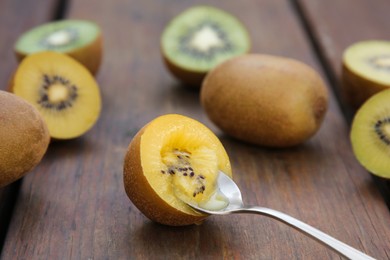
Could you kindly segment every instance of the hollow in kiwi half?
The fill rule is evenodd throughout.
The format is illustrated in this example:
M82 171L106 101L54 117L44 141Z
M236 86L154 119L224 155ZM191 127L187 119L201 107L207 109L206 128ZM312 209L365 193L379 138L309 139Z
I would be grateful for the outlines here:
M226 205L226 201L216 195L218 191L216 184L218 172L222 171L231 178L232 172L229 158L222 144L212 131L196 120L182 115L174 114L167 114L156 118L144 126L136 135L130 143L124 159L123 177L125 190L129 198L140 211L151 220L165 225L180 226L194 224L199 224L208 216L194 210L182 201L189 201L196 205L200 205L211 210Z
M161 48L163 57L166 64L171 73L185 84L196 87L200 87L202 81L207 72L222 62L232 57L240 55L249 51L250 47L250 40L249 35L246 29L239 20L232 15L226 12L213 7L205 6L197 6L188 9L173 19L166 27L161 38Z

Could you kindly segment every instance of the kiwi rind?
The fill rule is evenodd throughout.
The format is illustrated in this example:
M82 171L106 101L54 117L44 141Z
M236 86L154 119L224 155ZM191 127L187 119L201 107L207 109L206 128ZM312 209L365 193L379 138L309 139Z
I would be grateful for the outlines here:
M95 23L91 21L81 20L73 20L69 19L46 23L42 25L33 28L21 35L15 44L14 50L16 57L19 62L24 59L27 55L38 52L45 51L54 51L66 54L77 60L89 69L92 74L96 75L99 69L102 60L103 52L103 39L100 27ZM78 38L72 43L56 47L50 47L42 45L40 42L48 35L59 30L68 29L66 28L71 28L77 31Z
M207 74L207 72L200 72L190 71L182 68L173 63L165 57L163 57L163 60L166 66L171 73L173 75L187 86L188 86L195 89L200 87L202 83L202 82Z
M297 60L278 56L259 54L246 54L228 60L220 64L208 73L202 84L200 96L201 104L211 121L225 133L232 137L245 142L261 146L282 148L299 145L313 136L319 129L325 117L328 105L328 92L325 83L317 72L309 66Z
M359 108L366 100L375 94L381 91L389 88L389 86L374 82L366 78L359 75L354 72L343 63L342 70L342 86L343 86L341 94L343 98L350 107L355 110Z
M354 154L361 165L374 175L386 179L390 179L390 162L389 158L390 154L390 134L388 130L384 132L377 127L381 126L386 126L390 127L390 89L386 89L372 96L359 108L354 117L351 129L350 138Z
M46 124L38 111L30 104L21 98L11 93L0 91L0 102L2 107L0 111L1 124L0 129L0 188L5 186L19 179L24 176L34 168L42 159L48 147L50 140L50 136Z
M373 40L363 41L357 42L347 47L343 54L342 69L341 74L342 84L341 95L346 102L353 110L357 110L366 100L375 94L383 90L390 88L390 70L384 71L386 70L380 71L372 66L369 65L369 60L374 57L380 55L385 55L390 56L390 41Z
M234 16L224 11L214 7L208 6L196 6L186 10L174 18L166 27L161 37L161 50L164 61L169 71L178 79L189 86L199 88L207 72L218 64L227 59L236 56L249 52L251 45L249 34L244 25ZM201 21L214 23L218 24L226 34L228 40L234 42L233 51L220 52L210 60L197 60L177 50L179 38L183 37L190 30L194 30L195 27L201 25Z

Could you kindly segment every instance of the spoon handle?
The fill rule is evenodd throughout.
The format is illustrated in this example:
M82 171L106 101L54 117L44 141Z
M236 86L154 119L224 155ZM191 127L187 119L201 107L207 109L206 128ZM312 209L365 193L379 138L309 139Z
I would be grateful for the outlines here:
M341 255L349 259L360 260L375 259L344 243L309 225L288 215L278 211L267 208L254 206L248 206L233 211L236 213L254 213L268 216L287 224L301 232L322 243L329 247Z

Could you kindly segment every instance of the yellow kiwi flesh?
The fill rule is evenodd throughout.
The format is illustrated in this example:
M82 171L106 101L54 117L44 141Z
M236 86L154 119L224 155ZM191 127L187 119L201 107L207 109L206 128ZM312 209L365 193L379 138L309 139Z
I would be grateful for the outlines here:
M41 52L27 56L21 63L13 77L11 90L17 95L25 99L36 107L44 118L48 126L51 137L55 139L71 139L82 135L90 129L96 122L100 114L101 106L101 100L99 88L95 80L89 71L82 65L72 58L66 55L54 52Z
M301 62L291 59L267 55L253 54L248 54L228 60L209 72L204 81L201 90L201 103L210 119L221 129L229 135L243 141L259 145L271 147L287 147L299 144L307 140L317 132L323 120L327 109L328 95L326 86L320 76L311 68Z
M356 113L352 124L350 137L354 154L360 163L370 172L375 175L383 178L390 179L390 89L379 92L374 95L365 102Z
M343 84L342 93L344 98L352 108L356 109L360 107L368 98L382 90L390 88L390 41L366 41L358 42L350 46L344 51L343 58L342 78Z
M50 136L46 125L43 119L37 110L30 104L21 98L5 91L0 91L0 163L0 188L5 186L17 180L22 177L30 171L40 162L46 151L50 140Z
M140 130L131 142L125 157L124 166L124 184L127 194L136 207L146 216L152 220L163 224L177 226L198 223L208 216L195 211L184 203L182 199L197 204L205 204L216 192L216 180L219 169L231 177L231 167L227 153L218 139L210 130L198 121L181 115L169 114L154 119Z

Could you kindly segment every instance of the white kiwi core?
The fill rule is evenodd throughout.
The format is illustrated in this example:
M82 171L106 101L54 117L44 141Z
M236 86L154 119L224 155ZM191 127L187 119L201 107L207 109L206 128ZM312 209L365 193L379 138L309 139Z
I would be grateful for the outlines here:
M194 34L190 43L191 46L201 51L206 52L211 49L215 47L222 47L224 44L221 40L217 34L215 30L214 30L209 26L203 26L201 29Z
M47 41L50 45L55 46L60 46L68 44L73 40L73 34L68 30L64 29L62 30L56 31L48 36L47 39Z
M69 97L69 91L67 87L63 85L59 84L53 84L55 85L51 85L48 90L48 98L50 102L55 103L59 103L63 101L66 101Z
M390 69L390 56L382 56L384 57L379 57L375 59L374 63L378 66L382 68L386 68Z

